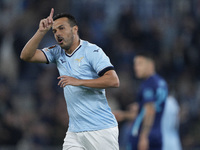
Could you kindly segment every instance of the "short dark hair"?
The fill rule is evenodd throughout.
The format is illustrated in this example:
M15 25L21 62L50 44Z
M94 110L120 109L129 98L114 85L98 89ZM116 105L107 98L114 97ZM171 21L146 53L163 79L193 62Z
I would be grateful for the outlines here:
M156 58L155 60L155 54L154 56L153 52L145 50L141 50L143 51L138 51L135 55L135 57L140 56L150 59L155 62Z
M60 13L56 15L53 17L53 19L54 21L60 18L66 17L67 18L68 18L70 26L73 27L73 26L77 26L77 22L75 18L75 17L70 14L64 13Z

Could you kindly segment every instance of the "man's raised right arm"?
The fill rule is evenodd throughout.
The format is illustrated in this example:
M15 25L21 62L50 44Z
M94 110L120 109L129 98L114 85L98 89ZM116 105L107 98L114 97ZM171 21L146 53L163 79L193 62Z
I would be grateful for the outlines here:
M24 47L21 53L20 58L25 61L31 62L46 63L47 63L48 60L46 58L44 54L41 50L38 49L38 47L41 41L45 35L50 29L52 27L53 21L53 16L54 10L52 7L50 15L45 19L43 19L40 21L39 28L35 34L27 43Z

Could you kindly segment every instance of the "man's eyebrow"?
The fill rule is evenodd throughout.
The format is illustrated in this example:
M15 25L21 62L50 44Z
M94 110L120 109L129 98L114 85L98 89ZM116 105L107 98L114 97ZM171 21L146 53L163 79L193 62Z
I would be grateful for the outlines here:
M51 30L54 31L56 30L56 28L64 27L64 25L60 25L56 27Z
M64 25L59 25L61 26L55 27L57 28L64 27Z

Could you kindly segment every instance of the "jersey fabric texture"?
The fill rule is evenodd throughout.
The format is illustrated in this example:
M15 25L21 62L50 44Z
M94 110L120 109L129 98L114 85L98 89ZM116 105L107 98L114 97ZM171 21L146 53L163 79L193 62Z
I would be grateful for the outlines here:
M69 126L68 131L73 132L79 132L99 130L103 129L110 128L117 126L117 121L112 113L107 101L105 94L105 89L90 88L82 86L74 86L68 85L64 87L64 94L67 105L67 108L69 116ZM106 71L115 69L114 68L109 59L106 55L101 48L96 45L80 39L80 45L75 49L71 55L66 54L64 50L58 45L47 48L42 49L49 63L56 63L60 76L64 75L73 77L79 79L95 79L103 75Z
M168 96L167 101L166 99L165 109L163 115L162 122L163 140L163 150L174 150L172 149L178 150L182 150L181 142L180 137L178 132L179 128L179 112L180 110L179 105L177 101L174 96Z
M154 103L156 112L153 125L149 134L149 149L152 150L161 150L162 148L162 140L161 125L161 121L165 104L166 99L168 94L168 89L166 81L157 74L154 74L143 82L140 87L139 92L137 98L139 105L139 112L137 117L134 122L130 134L131 132L130 139L130 144L129 144L127 149L132 150L137 150L138 142L138 136L139 138L141 128L145 113L144 105L147 103L152 102Z

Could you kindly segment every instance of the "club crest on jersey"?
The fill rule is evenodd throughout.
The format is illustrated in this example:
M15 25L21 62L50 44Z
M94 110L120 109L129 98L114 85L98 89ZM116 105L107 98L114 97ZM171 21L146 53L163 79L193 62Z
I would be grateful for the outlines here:
M82 60L84 57L79 57L81 58L74 59L79 63L79 67Z

